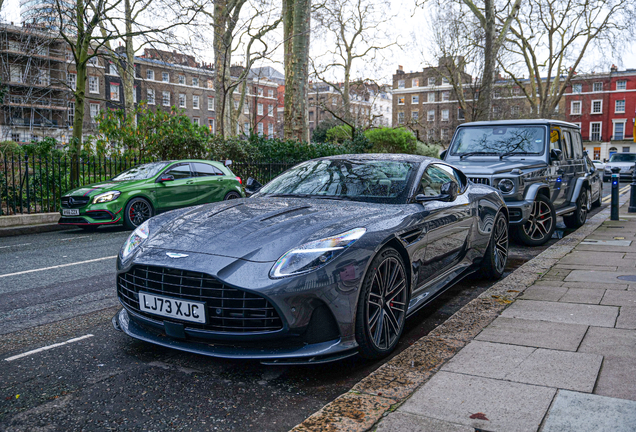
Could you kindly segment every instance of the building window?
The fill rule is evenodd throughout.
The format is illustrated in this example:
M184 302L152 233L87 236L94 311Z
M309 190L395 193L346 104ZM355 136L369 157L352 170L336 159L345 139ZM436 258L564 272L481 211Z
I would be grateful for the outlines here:
M412 81L412 87L419 87L419 78L413 78Z
M22 67L19 65L11 65L10 68L10 81L20 83L22 82Z
M442 92L442 101L449 101L450 99L450 92L446 91L444 92Z
M193 117L193 124L198 125L196 126L200 126L200 119L195 117L194 119Z
M213 111L215 110L215 98L213 97L208 97L208 110Z
M91 76L89 76L89 93L98 94L99 94L99 77Z
M629 153L630 151L630 147L628 146L623 146L622 148L622 152L625 153Z
M616 82L616 90L626 90L626 82L625 80L621 80Z
M192 97L193 105L193 109L199 109L199 96L197 95L193 95Z
M273 131L273 124L271 123L269 124L268 125L268 136L271 137L272 137L274 132Z
M337 99L333 96L331 97L332 105L336 106L334 105L337 105Z
M432 129L428 129L427 132L427 140L430 141L434 140L435 138L435 131Z
M186 95L184 94L179 94L179 107L184 108L186 107Z
M465 113L464 109L460 108L458 110L458 120L465 120Z
M258 96L263 96L264 92L263 94L263 88L259 87L258 86L257 91Z
M185 76L183 75L179 75L178 78L178 83L184 85L185 85L186 81Z
M199 79L195 77L193 77L192 80L192 86L198 87L199 85Z
M238 110L239 106L239 102L238 100L234 100L233 103L234 109Z
M77 74L75 73L69 73L68 76L68 85L72 90L76 90L76 86Z
M245 135L249 135L249 124L248 122L244 122L243 127L243 132Z
M134 85L132 94L133 96L133 103L137 103L137 87L135 86Z
M519 106L512 106L511 109L511 114L513 118L517 118L519 117L519 113L520 111Z
M435 86L436 80L435 78L431 77L429 77L428 80L428 86Z
M154 70L148 69L146 75L146 79L149 80L154 80Z
M397 120L398 124L403 124L404 122L404 112L398 112L397 115Z
M96 118L99 114L100 106L98 103L90 103L89 106L91 121L93 124L96 123Z
M593 84L593 92L599 92L603 91L603 83L601 82L596 82L594 83Z
M405 97L403 96L399 96L398 99L398 105L404 105L405 103Z
M113 101L119 101L120 99L120 88L118 84L115 84L111 83L110 86L110 99Z
M207 80L207 88L212 89L214 88L214 84L212 80Z
M257 127L257 131L259 136L262 136L264 132L264 128L263 123L258 123Z
M444 121L449 121L449 109L442 109L441 112L441 120Z
M582 102L580 101L572 101L571 104L571 114L574 115L580 115L582 111Z
M572 87L572 93L581 93L582 91L582 84L578 83L579 84L573 84Z
M88 65L95 66L99 65L98 64L98 62L97 57L94 56L87 60Z
M208 118L208 125L210 132L214 133L215 131L215 120L210 118L209 120Z
M404 89L405 87L405 80L398 80L398 89Z
M109 63L109 72L108 72L110 75L119 76L116 64L114 63Z
M163 106L170 106L170 92L168 91L163 91L162 94L162 102Z
M268 116L273 117L274 113L274 106L275 105L271 104L269 105L268 106Z
M274 93L273 89L268 89L268 97L272 98L274 97Z
M263 105L264 104L260 103L258 104L257 105L257 114L262 116L263 114Z
M442 77L442 85L448 85L449 83L449 79L445 77Z
M516 95L520 95L521 93L521 88L517 87L516 86L513 90L513 94Z
M75 116L75 103L73 102L69 102L68 109L68 123L69 125L73 125Z
M593 100L592 102L592 106L591 113L594 114L601 114L602 112L602 100Z
M624 136L625 122L615 122L614 125L613 140L623 140Z
M243 113L247 115L248 113L249 115L249 104L245 102L244 101L243 109Z
M625 111L625 100L616 100L615 103L615 113L624 113Z
M155 90L153 89L147 89L147 103L150 105L154 105L155 103Z
M413 96L412 97L412 102L410 103L415 104L419 104L419 96L415 95Z
M590 141L601 141L601 122L593 122L591 123L590 124L590 138L589 136Z
M417 122L419 119L419 112L417 111L412 111L411 114L411 119L413 122Z
M427 95L427 102L435 102L435 93L433 92L429 92Z
M435 110L428 110L427 117L427 121L429 122L433 122L435 119Z

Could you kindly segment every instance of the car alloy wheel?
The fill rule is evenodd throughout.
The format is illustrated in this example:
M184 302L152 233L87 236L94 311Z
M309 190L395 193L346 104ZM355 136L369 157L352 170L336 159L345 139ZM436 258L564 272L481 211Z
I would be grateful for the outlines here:
M238 199L242 197L240 195L238 192L232 191L228 193L225 195L224 200Z
M531 213L527 222L522 226L525 233L531 240L538 241L542 241L549 235L550 237L553 230L554 220L551 209L547 203L542 200L534 200Z
M153 210L149 202L142 198L135 198L130 201L126 207L125 214L125 225L130 229L134 229L153 216Z
M588 188L587 191L586 196L587 194L587 204L586 206L587 212L591 211L592 207L592 196L591 189Z
M494 229L493 237L494 245L494 263L495 269L499 274L503 274L507 262L508 252L508 224L505 218L501 217L497 219Z

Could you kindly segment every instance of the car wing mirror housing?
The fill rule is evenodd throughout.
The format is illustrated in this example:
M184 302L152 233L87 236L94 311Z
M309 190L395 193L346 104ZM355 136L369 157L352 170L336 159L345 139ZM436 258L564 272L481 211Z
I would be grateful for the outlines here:
M447 182L442 185L439 195L435 196L428 196L423 194L419 194L415 197L415 201L419 203L423 202L432 201L439 201L454 202L458 195L458 187L457 183L453 182Z
M163 175L159 177L158 182L162 183L165 182L174 181L174 176L172 175Z
M447 150L443 150L439 155L439 159L444 160L447 153Z
M550 152L550 156L551 160L553 160L560 161L562 158L562 150L558 149L552 149Z
M227 166L225 167L232 165L232 160L228 160L230 159L224 161L224 166Z

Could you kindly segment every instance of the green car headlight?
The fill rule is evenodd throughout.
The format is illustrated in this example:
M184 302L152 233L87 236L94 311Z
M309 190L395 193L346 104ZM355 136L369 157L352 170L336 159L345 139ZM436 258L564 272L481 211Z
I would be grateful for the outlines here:
M95 196L93 200L94 204L112 201L118 198L121 192L117 191L109 191Z
M121 250L121 258L125 260L148 238L149 234L149 229L148 220L134 230L128 238L124 244Z
M357 228L335 236L326 238L304 244L287 252L279 258L270 271L270 277L277 278L305 273L315 270L325 265L343 252L346 248L350 246L365 234L367 228Z

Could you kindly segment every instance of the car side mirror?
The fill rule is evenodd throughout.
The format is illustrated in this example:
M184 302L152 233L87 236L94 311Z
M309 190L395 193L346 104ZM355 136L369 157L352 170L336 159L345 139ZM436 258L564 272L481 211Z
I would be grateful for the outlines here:
M174 181L174 176L172 175L167 175L163 174L158 180L158 182L162 183L165 182Z
M248 196L258 192L262 187L262 184L261 184L253 178L249 177L246 182L245 188L245 192L246 192Z
M419 203L430 201L440 201L453 202L457 198L458 192L458 184L452 181L443 184L440 190L440 194L435 196L428 196L423 194L419 194L415 197L415 201Z
M225 160L224 165L225 166L227 167L228 166L232 165L232 160Z
M558 149L552 149L550 152L550 156L551 160L555 160L560 161L562 158L562 150Z
M439 155L439 159L444 160L447 153L447 150L443 150Z

